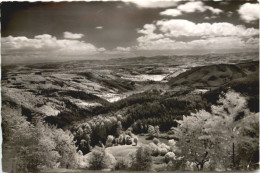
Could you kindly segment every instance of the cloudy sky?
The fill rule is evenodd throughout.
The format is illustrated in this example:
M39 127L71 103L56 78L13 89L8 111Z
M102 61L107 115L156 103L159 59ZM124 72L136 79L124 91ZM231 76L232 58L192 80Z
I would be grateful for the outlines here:
M27 2L13 3L15 2L4 2L1 7L2 13L1 20L2 26L1 30L2 34L1 42L3 63L20 62L32 62L83 59L102 59L122 57L147 56L162 55L189 54L224 53L231 52L258 51L259 43L259 6L258 1L170 1L147 1L141 0L131 1L92 2L31 3Z

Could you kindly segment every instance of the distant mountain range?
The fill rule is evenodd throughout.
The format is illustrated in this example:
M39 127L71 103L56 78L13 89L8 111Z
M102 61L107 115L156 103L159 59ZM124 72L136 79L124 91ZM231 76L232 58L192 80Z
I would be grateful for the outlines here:
M147 56L143 56L131 57L127 56L119 58L107 57L94 57L96 56L90 57L68 57L65 59L61 59L52 57L48 57L47 53L45 57L40 58L42 59L37 59L32 56L30 58L21 56L11 57L4 54L2 54L2 65L24 64L47 63L65 62L76 61L83 61L94 62L99 61L99 64L102 60L105 63L111 64L116 62L117 63L134 63L132 62L139 63L146 63L153 62L162 63L166 61L172 61L173 59L178 63L186 63L188 62L193 63L198 62L202 63L209 62L213 63L214 61L217 63L222 63L233 62L235 63L242 60L257 60L259 57L259 52L257 51L248 52L234 53L225 53L225 51L220 53L203 54L197 55L198 54L190 55L165 55Z

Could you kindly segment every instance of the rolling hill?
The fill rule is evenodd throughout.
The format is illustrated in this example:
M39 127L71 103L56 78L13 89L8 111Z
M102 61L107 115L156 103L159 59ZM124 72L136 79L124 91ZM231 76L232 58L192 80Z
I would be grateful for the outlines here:
M248 63L230 64L221 64L205 66L195 67L173 78L169 79L169 80L168 84L172 87L179 86L185 86L191 88L215 88L235 82L247 79L247 80L255 78L260 75L259 74L259 63L260 62L257 61Z

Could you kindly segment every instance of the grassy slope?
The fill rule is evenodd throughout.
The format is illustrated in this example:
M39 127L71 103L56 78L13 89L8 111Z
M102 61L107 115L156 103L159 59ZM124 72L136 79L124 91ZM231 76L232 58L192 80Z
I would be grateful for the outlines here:
M196 88L205 87L220 87L220 86L241 78L247 77L252 74L259 74L259 69L258 71L259 63L260 62L250 62L252 63L230 64L222 64L206 66L192 68L192 69L181 74L174 78L170 79L168 84L173 87L179 85L192 87Z
M114 156L117 160L126 158L129 154L135 152L138 148L140 145L140 144L137 146L127 145L123 145L111 147L106 148L106 151Z

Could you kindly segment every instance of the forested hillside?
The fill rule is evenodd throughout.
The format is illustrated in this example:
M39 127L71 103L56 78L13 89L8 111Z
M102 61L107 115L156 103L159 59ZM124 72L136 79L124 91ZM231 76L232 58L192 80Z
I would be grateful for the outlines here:
M130 81L118 80L107 73L111 78L110 82L99 74L77 72L82 78L77 78L76 82L79 87L85 79L101 86L106 86L111 90L118 90L128 95L116 101L111 102L99 94L82 90L71 89L70 78L59 90L57 86L62 84L56 79L48 85L49 78L46 71L41 74L46 80L45 86L38 89L17 88L9 91L5 89L2 93L2 122L4 146L13 146L7 150L16 154L16 167L10 159L4 162L5 169L14 170L41 171L44 167L53 168L69 168L125 170L222 170L252 170L257 168L258 158L258 146L259 88L259 61L231 64L221 64L206 66L201 66L188 69L175 77L166 76L165 81ZM59 110L56 115L44 114L44 105ZM24 102L18 102L13 94L17 90L22 91L17 97L24 97ZM117 152L118 147L128 155L125 159ZM28 103L36 98L38 107ZM13 86L13 81L7 82L6 88ZM25 79L18 77L23 84L27 88ZM5 71L6 77L13 74ZM193 154L186 153L189 147ZM145 163L141 162L137 159L146 159ZM97 162L90 162L93 158ZM215 141L224 141L219 144Z

